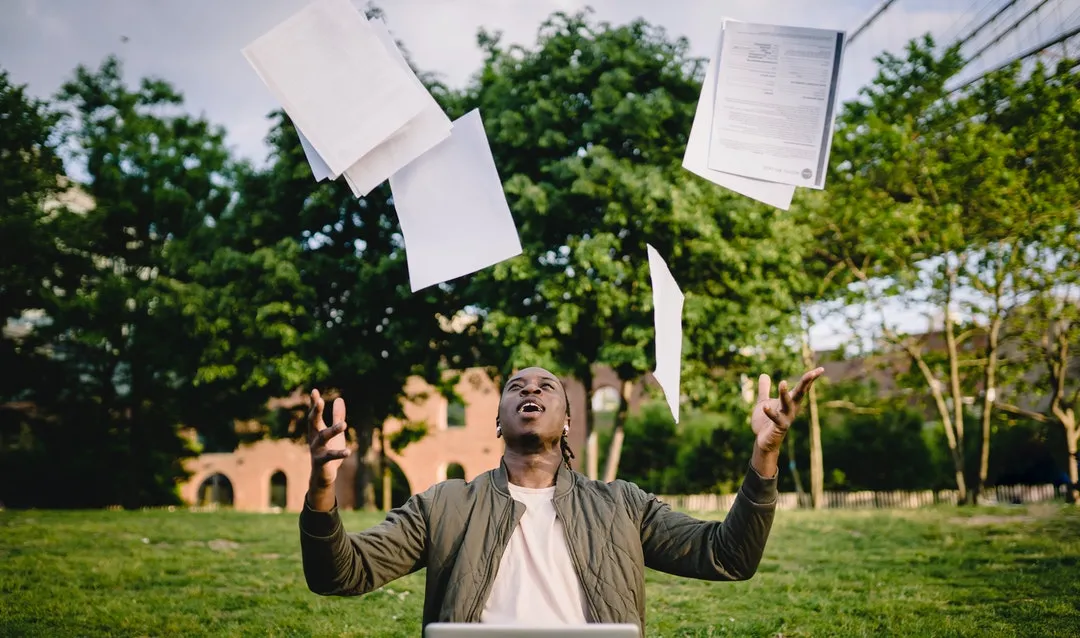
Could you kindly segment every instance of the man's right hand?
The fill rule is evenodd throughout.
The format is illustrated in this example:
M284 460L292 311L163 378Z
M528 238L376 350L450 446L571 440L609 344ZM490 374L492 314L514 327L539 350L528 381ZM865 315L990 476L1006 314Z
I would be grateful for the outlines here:
M317 389L312 391L312 407L308 417L308 438L311 456L312 468L308 497L309 505L317 511L329 511L335 504L334 484L340 464L351 452L346 446L345 430L347 426L345 421L346 413L344 400L340 397L334 401L332 408L332 426L326 427L323 421L323 414L325 403Z

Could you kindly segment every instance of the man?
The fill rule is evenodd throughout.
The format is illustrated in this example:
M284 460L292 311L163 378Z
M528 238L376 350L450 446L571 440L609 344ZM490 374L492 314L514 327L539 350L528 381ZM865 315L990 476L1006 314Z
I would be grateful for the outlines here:
M450 479L412 497L377 526L358 533L346 533L337 512L333 486L339 464L350 452L342 447L346 413L342 398L333 403L333 426L325 427L322 418L324 403L315 389L309 427L313 472L300 524L303 567L310 590L322 595L362 595L421 568L427 568L423 622L483 622L540 626L591 622L636 624L645 629L644 568L700 579L732 581L751 578L761 559L775 512L777 463L781 443L806 392L823 369L807 372L789 394L785 381L779 384L779 398L770 398L771 379L763 374L750 424L756 436L750 466L732 508L723 522L704 522L674 511L630 482L595 482L570 469L566 437L572 425L566 392L557 378L542 368L526 368L508 379L501 396L495 435L506 440L501 465L469 482Z

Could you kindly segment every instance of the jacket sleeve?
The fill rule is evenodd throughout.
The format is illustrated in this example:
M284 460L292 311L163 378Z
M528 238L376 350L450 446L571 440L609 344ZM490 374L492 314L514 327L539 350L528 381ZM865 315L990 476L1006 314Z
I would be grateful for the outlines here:
M709 580L747 580L754 575L762 558L775 513L777 489L776 478L765 479L750 467L731 509L723 521L702 521L676 511L636 486L631 486L631 502L635 500L641 517L641 541L646 567L680 576Z
M368 593L392 581L425 567L427 558L427 519L422 494L411 497L402 507L392 510L380 524L358 533L346 533L336 506L329 512L318 512L309 507L306 499L299 521L303 571L310 590L321 595L352 596Z

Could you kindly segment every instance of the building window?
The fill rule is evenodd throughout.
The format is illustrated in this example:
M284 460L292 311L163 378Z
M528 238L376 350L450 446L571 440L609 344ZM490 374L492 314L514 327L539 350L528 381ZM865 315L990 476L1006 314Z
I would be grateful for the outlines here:
M447 427L465 427L465 403L458 401L450 401L447 407Z
M621 398L619 391L615 388L610 386L606 386L598 389L594 392L591 398L591 405L594 415L594 424L597 431L606 431L613 427L616 414L618 410Z
M283 471L277 471L270 477L270 507L284 509L287 507L287 478Z

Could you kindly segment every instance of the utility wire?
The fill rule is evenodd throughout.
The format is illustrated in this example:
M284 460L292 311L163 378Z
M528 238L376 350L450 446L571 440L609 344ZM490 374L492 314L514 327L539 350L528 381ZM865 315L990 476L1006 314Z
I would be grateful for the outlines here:
M854 31L847 39L846 46L850 46L858 36L866 30L882 14L896 1L894 0L882 0L876 8L872 12Z

